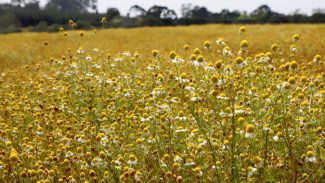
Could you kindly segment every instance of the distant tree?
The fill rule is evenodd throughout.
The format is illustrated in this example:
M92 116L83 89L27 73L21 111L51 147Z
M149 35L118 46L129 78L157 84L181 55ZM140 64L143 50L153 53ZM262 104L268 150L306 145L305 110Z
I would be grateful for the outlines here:
M1 12L0 17L0 33L18 32L21 31L20 26L19 20L17 20L17 19L13 13L7 12L3 14Z
M272 11L270 7L266 5L262 5L260 6L251 13L251 16L258 22L267 22L270 17L271 17L273 12Z
M115 17L119 17L120 15L120 11L116 8L108 8L106 12L106 17L111 20L115 18Z
M314 13L310 18L310 22L315 23L324 23L325 21L325 12L323 13Z
M207 9L206 7L195 6L189 13L191 18L200 19L206 19L210 16L208 15L211 14Z
M180 9L182 18L189 18L190 17L190 13L192 9L192 6L194 5L190 4L182 4Z
M90 9L95 10L97 9L97 0L48 0L48 3L47 3L45 8L47 9L60 11L67 12L86 12Z
M17 11L16 14L17 18L19 19L22 26L25 27L30 26L34 26L38 25L40 21L46 21L44 18L44 13L41 9L38 1L30 1L24 5L23 10L24 11Z
M263 16L271 14L272 11L269 6L265 5L262 5L260 6L251 13L252 16Z
M25 5L26 1L24 0L11 0L11 4L15 6L20 6L18 7Z
M127 15L129 17L141 17L146 15L147 13L145 9L138 5L136 5L132 6L129 10L129 11Z
M224 9L220 12L221 18L221 23L236 23L236 22L239 16L240 18L241 14L239 11L234 11L232 12L226 9Z
M157 6L155 5L148 9L147 13L145 14L148 16L150 16L161 19L173 19L177 18L177 13L176 15L175 11L171 10L164 6Z
M236 22L241 23L254 23L254 19L245 11L241 13L239 17L238 16Z
M316 8L312 10L312 13L315 14L325 14L325 8Z

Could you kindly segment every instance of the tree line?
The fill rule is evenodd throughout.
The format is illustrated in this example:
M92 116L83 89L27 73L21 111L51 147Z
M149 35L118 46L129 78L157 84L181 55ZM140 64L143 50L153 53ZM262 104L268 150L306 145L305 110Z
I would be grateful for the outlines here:
M226 24L243 23L247 24L264 23L280 24L281 23L325 23L325 9L315 9L312 15L309 16L298 11L291 14L284 14L273 11L268 5L261 5L252 12L240 11L232 11L225 9L219 12L211 12L206 7L200 6L195 6L191 4L182 4L179 17L175 11L165 6L153 6L147 9L137 5L131 6L127 15L123 16L117 8L108 8L105 13L99 13L97 9L97 0L49 0L45 6L41 8L39 0L11 0L11 3L4 3L0 4L0 33L19 32L24 30L31 31L56 31L61 27L67 27L68 19L76 20L79 29L89 29L97 27L123 27L128 28L146 26L168 26L181 25L202 24L221 23ZM102 17L107 17L108 21L104 26L101 21Z

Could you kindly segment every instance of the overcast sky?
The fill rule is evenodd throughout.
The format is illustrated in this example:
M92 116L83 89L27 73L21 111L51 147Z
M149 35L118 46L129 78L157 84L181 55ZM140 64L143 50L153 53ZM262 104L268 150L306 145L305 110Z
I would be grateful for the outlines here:
M210 11L217 12L223 9L235 10L239 10L241 11L245 10L249 12L257 8L259 5L266 4L270 6L272 10L282 13L291 13L298 9L305 13L310 14L312 13L312 9L317 8L325 8L325 0L98 0L98 8L100 12L105 12L108 7L115 7L119 9L124 16L128 11L131 6L136 4L147 9L153 5L160 5L167 6L171 9L175 10L179 14L181 5L184 4L190 3L194 5L198 5L207 7ZM48 0L41 0L41 4L44 5ZM0 0L0 2L7 2L11 0Z

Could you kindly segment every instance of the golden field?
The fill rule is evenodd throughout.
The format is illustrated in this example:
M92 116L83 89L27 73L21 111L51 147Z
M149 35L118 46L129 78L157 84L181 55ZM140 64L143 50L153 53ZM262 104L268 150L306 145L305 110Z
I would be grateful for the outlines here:
M57 33L25 33L0 35L0 182L192 182L320 182L324 181L325 139L325 48L325 25L215 25L174 27L96 30L89 31L75 30L62 30Z

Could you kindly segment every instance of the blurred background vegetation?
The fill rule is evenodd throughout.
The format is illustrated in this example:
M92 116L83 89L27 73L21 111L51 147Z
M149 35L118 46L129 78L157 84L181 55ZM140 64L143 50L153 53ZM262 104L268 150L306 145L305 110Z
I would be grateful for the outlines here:
M71 19L77 22L78 28L83 29L119 27L127 28L147 26L168 26L181 25L204 24L218 23L229 24L241 23L246 24L269 23L275 24L288 23L325 23L325 9L314 9L313 15L307 15L297 11L291 14L283 14L273 11L266 5L261 5L251 12L231 11L225 9L219 12L211 12L206 7L196 6L189 4L183 4L181 8L181 15L177 16L174 10L164 6L153 6L149 9L145 9L137 5L131 6L127 15L121 15L120 11L116 8L108 8L105 13L99 13L97 9L97 0L49 0L45 6L41 8L39 0L11 0L11 3L4 3L0 4L0 33L21 32L21 31L50 32L58 31L59 27L68 28L68 20ZM101 22L101 17L107 17L108 23L103 26Z

